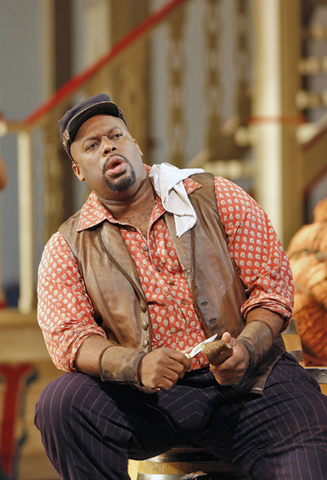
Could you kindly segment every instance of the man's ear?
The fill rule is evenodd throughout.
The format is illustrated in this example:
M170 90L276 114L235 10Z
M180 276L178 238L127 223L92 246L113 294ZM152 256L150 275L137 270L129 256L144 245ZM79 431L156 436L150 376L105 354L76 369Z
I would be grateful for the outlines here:
M72 163L72 168L75 174L81 183L85 181L85 178L81 172L79 165L75 162Z
M134 138L133 140L134 142L137 147L137 149L138 149L141 156L143 157L143 153L138 144L136 140Z

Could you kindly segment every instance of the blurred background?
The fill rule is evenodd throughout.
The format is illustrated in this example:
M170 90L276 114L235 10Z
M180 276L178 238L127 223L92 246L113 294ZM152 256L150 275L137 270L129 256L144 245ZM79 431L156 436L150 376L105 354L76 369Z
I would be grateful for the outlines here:
M36 320L36 288L37 268L44 245L60 224L80 207L90 192L74 177L69 160L61 146L58 131L58 120L75 102L104 91L122 108L130 130L140 145L147 164L169 162L180 167L200 167L238 183L258 201L268 213L285 249L303 226L315 223L314 208L327 196L327 0L7 0L0 0L0 156L7 170L8 182L0 196L0 449L3 471L12 478L24 480L49 480L57 478L44 455L38 433L32 424L34 405L44 385L59 374L50 363ZM299 252L305 250L306 261L312 257L319 263L319 303L324 304L319 317L326 315L326 256L317 257L317 251L327 247L303 246L302 239L295 249L294 266L300 274L304 267L295 266ZM306 289L305 298L312 298L312 288L306 284ZM326 225L327 215L320 215L319 222ZM319 341L323 342L324 330L319 330ZM308 272L313 261L305 267Z

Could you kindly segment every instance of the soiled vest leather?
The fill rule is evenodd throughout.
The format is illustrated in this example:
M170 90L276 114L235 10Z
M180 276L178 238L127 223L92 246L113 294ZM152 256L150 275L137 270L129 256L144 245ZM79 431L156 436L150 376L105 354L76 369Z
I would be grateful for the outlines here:
M66 240L78 262L80 273L84 280L87 292L93 303L96 321L106 332L108 339L115 344L143 351L151 350L151 323L147 304L133 259L130 255L117 226L105 220L100 224L77 233L77 228L80 212L79 211L58 229ZM214 189L214 178L210 173L196 174L192 178L203 186L189 195L197 216L197 224L180 238L176 237L174 216L166 211L164 216L180 262L194 298L197 313L208 336L228 331L236 338L244 328L244 321L240 314L240 308L246 297L244 287L228 252L224 230L219 215ZM250 372L238 386L254 392L261 392L270 368L276 362L283 350L282 343L277 341L256 372Z

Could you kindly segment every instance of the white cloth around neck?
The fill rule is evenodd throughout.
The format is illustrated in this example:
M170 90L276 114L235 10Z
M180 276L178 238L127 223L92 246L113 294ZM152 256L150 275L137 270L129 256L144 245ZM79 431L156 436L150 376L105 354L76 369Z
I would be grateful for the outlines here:
M194 226L196 222L196 214L186 192L183 181L190 176L197 173L203 173L204 169L180 169L167 163L153 165L150 170L149 175L156 193L161 199L163 206L166 210L174 215L177 237L181 237L186 232Z

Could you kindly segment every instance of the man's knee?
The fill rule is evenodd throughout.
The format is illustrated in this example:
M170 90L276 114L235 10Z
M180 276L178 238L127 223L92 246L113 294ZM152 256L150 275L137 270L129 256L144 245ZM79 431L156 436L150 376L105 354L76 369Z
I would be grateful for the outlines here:
M65 424L68 419L68 417L72 415L73 411L78 404L79 395L77 395L78 390L81 385L80 377L85 378L84 374L74 373L72 374L64 374L53 381L45 387L41 394L35 409L35 424L40 431L41 431L50 427L54 430L60 429Z

